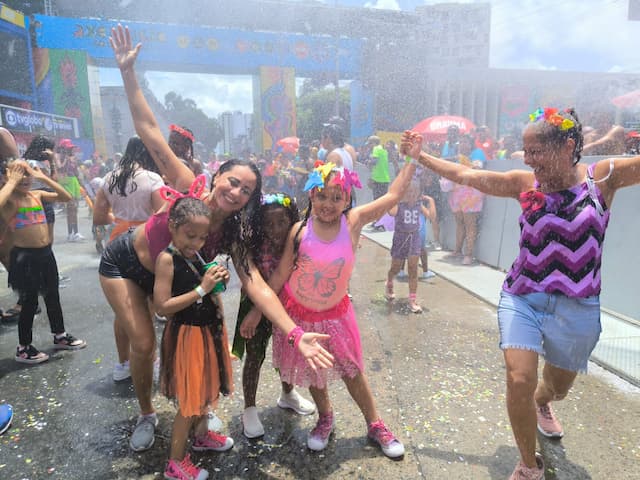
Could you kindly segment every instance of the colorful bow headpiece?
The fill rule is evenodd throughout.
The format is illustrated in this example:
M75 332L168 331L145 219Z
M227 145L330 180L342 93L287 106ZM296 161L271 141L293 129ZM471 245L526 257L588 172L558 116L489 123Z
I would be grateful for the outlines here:
M531 123L543 120L559 128L563 131L569 130L575 126L575 122L571 119L565 118L559 114L557 108L550 108L548 107L543 109L539 108L529 115L530 121Z
M283 193L278 193L274 194L264 194L262 197L262 205L280 204L286 208L290 207L292 202L291 197Z
M335 173L330 183L332 184L341 186L342 190L350 194L352 187L362 188L362 185L356 172L341 167L337 168L334 163L329 162L329 163L317 165L311 172L303 190L308 191L314 188L322 189L326 187L326 180L330 173Z
M197 176L191 185L187 194L184 194L166 185L162 186L159 191L162 199L169 202L171 207L178 199L186 197L201 198L206 188L206 176L202 174Z
M340 185L343 191L350 193L352 187L361 188L363 187L359 179L357 172L348 170L347 168L341 168L336 170L335 169L335 174L331 182L333 184Z
M173 124L172 123L169 127L170 131L173 131L188 139L193 143L195 139L193 134L187 130L177 125Z
M312 188L317 188L321 189L325 188L325 181L327 177L335 166L336 165L330 162L329 163L317 165L311 172L305 185L303 189L304 191L308 191L314 189Z

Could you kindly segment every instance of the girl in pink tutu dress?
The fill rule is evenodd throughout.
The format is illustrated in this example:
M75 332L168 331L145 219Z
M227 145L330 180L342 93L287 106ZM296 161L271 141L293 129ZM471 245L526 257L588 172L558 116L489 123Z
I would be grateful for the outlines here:
M378 444L387 457L402 457L405 449L380 418L364 369L360 335L352 304L347 294L347 289L354 263L354 256L362 227L378 218L397 203L408 186L415 171L415 164L407 164L385 194L372 202L349 209L351 186L361 187L356 174L328 163L312 170L304 190L310 192L310 202L305 219L294 225L290 232L282 259L270 282L275 291L280 291L280 298L287 312L301 330L331 335L324 347L335 357L333 368L315 372L294 347L299 337L295 328L289 335L273 331L273 364L279 371L283 382L308 387L319 412L319 419L315 428L308 434L307 445L312 450L319 451L325 449L335 425L335 419L328 392L328 382L341 378L364 415L368 428L368 437Z

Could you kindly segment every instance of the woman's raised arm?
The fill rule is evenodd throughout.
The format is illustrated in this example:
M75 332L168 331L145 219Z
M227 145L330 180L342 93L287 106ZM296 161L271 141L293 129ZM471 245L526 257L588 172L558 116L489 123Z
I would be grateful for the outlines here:
M134 67L138 55L142 46L140 42L133 48L129 28L119 25L111 31L110 43L113 50L116 62L120 70L136 132L140 137L157 165L162 175L179 191L188 189L195 177L192 171L178 159L169 146L143 94L136 77Z

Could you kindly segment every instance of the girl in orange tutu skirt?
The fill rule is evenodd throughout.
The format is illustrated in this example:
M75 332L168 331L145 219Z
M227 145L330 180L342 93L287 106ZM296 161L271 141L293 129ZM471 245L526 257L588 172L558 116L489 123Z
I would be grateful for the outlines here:
M161 376L160 387L163 394L177 402L178 410L174 419L169 460L164 473L166 479L193 479L202 480L208 478L208 472L193 465L185 449L189 435L193 429L192 449L196 451L224 451L233 447L233 439L207 430L207 415L209 407L215 407L220 394L227 395L232 391L232 372L226 331L216 292L229 278L229 273L223 266L206 264L199 252L209 234L210 210L201 200L191 197L183 197L175 201L169 212L169 228L172 238L171 244L157 258L154 294L156 309L160 315L172 316L164 330L161 347Z

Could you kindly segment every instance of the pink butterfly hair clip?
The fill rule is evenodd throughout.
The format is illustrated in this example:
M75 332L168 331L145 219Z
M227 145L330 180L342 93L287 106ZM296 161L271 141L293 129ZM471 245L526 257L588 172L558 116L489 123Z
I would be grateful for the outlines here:
M184 194L176 190L169 186L165 185L162 186L159 191L162 199L169 202L171 207L178 199L188 197L196 198L200 199L206 188L206 175L198 175L192 183L187 194Z

